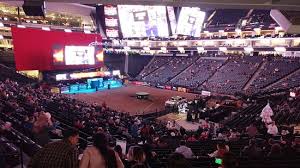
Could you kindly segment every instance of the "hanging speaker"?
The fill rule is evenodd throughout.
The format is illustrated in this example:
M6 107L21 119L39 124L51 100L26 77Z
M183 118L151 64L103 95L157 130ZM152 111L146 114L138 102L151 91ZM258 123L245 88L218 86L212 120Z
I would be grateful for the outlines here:
M24 11L27 16L43 16L44 18L45 14L45 4L44 0L24 0L24 3L22 7Z

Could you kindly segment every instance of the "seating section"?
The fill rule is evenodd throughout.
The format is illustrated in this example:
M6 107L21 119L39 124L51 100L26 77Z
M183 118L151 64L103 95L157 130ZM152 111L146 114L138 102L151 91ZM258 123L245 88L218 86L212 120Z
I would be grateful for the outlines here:
M152 61L151 64L150 64L143 69L140 73L137 78L140 79L141 79L148 75L159 68L165 64L169 62L173 59L173 57L157 56L155 56Z
M239 92L244 92L248 94L254 94L261 92L282 89L286 89L300 86L298 83L300 76L299 67L300 69L300 59L298 58L265 57L259 56L246 56L242 57L238 56L220 57L203 57L156 57L150 62L148 66L143 69L137 79L145 81L153 85L168 85L185 87L195 91L196 90L200 91L203 90L210 91L215 93L232 94Z
M277 122L278 123L284 125L294 124L298 124L300 121L300 114L298 111L300 108L300 104L299 99L296 99L292 100L284 100L279 103L278 104L275 109L275 113L274 118Z
M200 58L200 59L187 69L174 78L169 82L171 85L180 86L191 88L196 88L209 78L215 72L224 64L226 59L222 59L204 58Z
M144 68L153 58L153 56L151 55L144 55L136 54L132 54L128 56L128 75L133 78L137 77L139 74Z
M225 123L227 125L230 127L239 129L243 129L248 126L252 123L254 124L260 122L256 119L259 119L259 116L262 110L266 103L265 102L263 103L251 105L241 111L240 111L234 116Z
M296 58L268 58L267 63L259 73L259 77L254 80L251 84L249 90L251 92L256 92L265 87L275 82L300 68L300 59Z
M158 69L147 76L142 79L150 83L160 84L164 84L173 78L187 68L193 63L199 59L199 57L176 57L171 60L167 62L168 63L162 66Z
M34 80L32 79L30 79L18 73L15 73L15 70L9 67L3 66L5 65L0 64L0 81L2 80L6 80L8 78L12 78L16 81L23 84L25 83L34 82Z
M223 66L206 82L201 86L200 85L199 90L206 90L218 93L222 93L227 94L234 93L238 91L241 91L245 85L255 72L259 66L262 61L262 57L244 57L242 58L232 58Z
M249 10L235 9L217 9L212 18L208 23L207 27L205 30L209 31L213 31L217 32L218 30L222 30L222 28L228 30L234 30L240 19L246 16L246 15Z
M245 18L247 19L247 23L243 29L250 30L254 29L259 27L263 29L269 29L273 28L277 26L277 24L272 18L270 15L270 10L262 10L254 9L250 14L249 18Z
M272 87L267 90L275 90L284 89L284 90L293 88L298 87L300 86L300 70L297 71L289 76L281 80L280 80L273 85L272 86Z

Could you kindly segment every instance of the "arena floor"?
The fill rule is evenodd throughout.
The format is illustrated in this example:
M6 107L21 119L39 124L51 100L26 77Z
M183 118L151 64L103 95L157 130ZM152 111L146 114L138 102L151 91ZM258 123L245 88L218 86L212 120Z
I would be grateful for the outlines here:
M194 94L160 89L151 87L143 86L130 85L119 88L109 90L99 91L94 93L76 94L68 95L74 98L89 103L96 103L101 104L104 102L111 108L118 111L128 113L131 115L140 115L154 113L157 111L160 111L164 109L164 105L165 101L173 96L181 96L191 100L197 95ZM138 92L145 92L150 93L149 100L138 100L135 95Z

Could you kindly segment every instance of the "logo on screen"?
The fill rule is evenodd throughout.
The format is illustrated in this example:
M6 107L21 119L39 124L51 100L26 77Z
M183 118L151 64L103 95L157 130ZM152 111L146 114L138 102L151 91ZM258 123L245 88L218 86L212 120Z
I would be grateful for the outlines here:
M193 17L194 16L189 16L188 23L192 25L195 25L196 21L197 18Z
M134 21L144 21L142 22L147 21L149 20L147 11L140 11L136 12L133 12L134 17Z

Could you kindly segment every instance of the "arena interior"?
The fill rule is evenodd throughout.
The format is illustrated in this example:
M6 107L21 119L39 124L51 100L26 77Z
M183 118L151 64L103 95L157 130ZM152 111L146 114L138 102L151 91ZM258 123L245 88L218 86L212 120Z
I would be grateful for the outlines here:
M117 0L63 0L5 0L0 2L0 167L7 168L255 168L298 168L300 164L300 1L294 0L254 0L250 1L234 0L205 0L173 1Z

